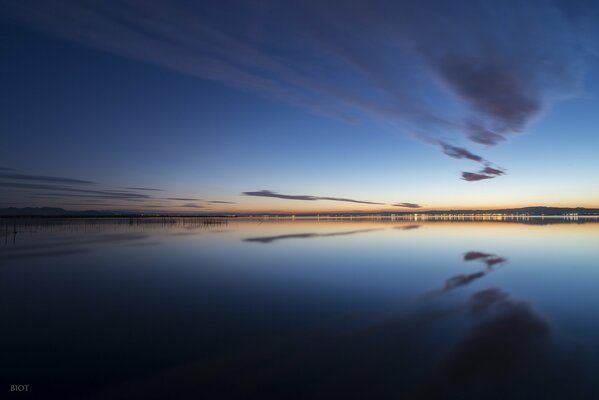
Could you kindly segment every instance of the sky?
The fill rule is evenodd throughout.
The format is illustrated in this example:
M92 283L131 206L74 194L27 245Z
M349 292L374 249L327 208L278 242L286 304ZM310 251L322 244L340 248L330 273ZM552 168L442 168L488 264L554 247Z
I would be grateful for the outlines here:
M599 47L599 6L590 1L271 1L72 1L0 0L0 47L2 55L0 109L0 207L52 206L73 210L125 210L187 213L256 212L415 211L435 209L485 209L542 205L599 207L599 134Z

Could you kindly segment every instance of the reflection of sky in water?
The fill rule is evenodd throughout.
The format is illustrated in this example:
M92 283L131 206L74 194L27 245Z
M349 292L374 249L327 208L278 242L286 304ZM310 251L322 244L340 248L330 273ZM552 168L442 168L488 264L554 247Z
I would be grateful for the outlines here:
M64 223L58 220L1 226L0 262L3 330L3 379L28 383L49 393L101 393L101 398L158 398L161 392L218 397L255 396L329 398L336 395L350 396L436 398L458 394L467 398L531 398L552 394L596 398L591 380L599 357L599 292L599 254L596 249L599 235L598 223L534 225L507 223L457 223L393 221L211 221L170 219L150 222L93 220Z

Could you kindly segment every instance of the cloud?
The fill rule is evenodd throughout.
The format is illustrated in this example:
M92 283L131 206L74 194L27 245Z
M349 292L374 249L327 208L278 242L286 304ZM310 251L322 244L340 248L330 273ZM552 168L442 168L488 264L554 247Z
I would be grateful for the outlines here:
M137 187L127 187L126 189L134 190L147 191L165 191L162 189L153 188Z
M0 173L0 178L11 180L24 181L33 181L50 182L57 183L70 184L85 185L94 184L94 182L90 181L70 178L50 176L37 175L33 175L14 173Z
M172 197L163 198L166 200L185 201L202 201L202 199L194 198L173 197Z
M505 171L500 169L494 168L488 165L477 173L471 172L462 172L462 179L468 181L478 181L488 179L492 179L498 176L504 175Z
M486 166L483 170L479 171L483 174L498 175L502 175L506 173L502 170L490 167L491 166Z
M437 142L441 146L443 153L453 158L460 159L466 159L478 162L484 162L485 160L480 156L472 153L466 149L461 147L454 146L441 141Z
M506 173L503 169L492 167L492 163L481 156L473 153L470 151L462 147L452 145L440 140L434 142L440 146L444 154L456 159L465 159L477 162L485 167L477 173L471 172L462 172L462 179L468 181L478 181L487 179L491 179Z
M405 203L397 203L392 205L396 207L413 208L422 208L423 206L418 204L412 203L407 203L403 202Z
M487 145L495 145L501 142L506 140L506 138L500 134L492 131L474 122L470 122L465 125L464 131L465 130L468 138L472 141L476 143Z
M262 190L260 191L255 191L243 192L242 194L247 196L264 197L276 198L283 199L294 200L311 201L315 201L319 199L315 196L303 195L289 195L279 194L275 192L268 190Z
M487 175L478 173L468 172L462 172L462 179L466 181L478 181L487 179L491 179L495 178L495 176Z
M75 188L62 185L39 184L17 183L0 182L0 187L41 190L64 192L82 193L95 196L92 197L100 197L120 199L149 199L150 196L129 191L111 190L98 190Z
M281 194L268 190L261 190L259 191L255 191L243 192L242 194L247 196L264 197L284 199L289 200L312 201L324 200L333 201L366 204L381 205L385 205L385 203L381 203L368 201L364 201L346 198L331 197L327 197L307 195L291 195Z
M205 201L206 203L215 204L237 204L236 202L226 201L215 200L211 200L209 201Z
M179 201L203 202L204 200L196 198L172 197L160 198L152 196L150 192L163 192L163 189L133 186L124 188L106 189L92 181L62 177L24 174L8 172L9 168L0 168L0 188L4 188L3 193L10 193L23 198L19 204L25 203L25 199L53 199L54 203L61 202L57 206L66 205L81 206L91 204L95 204L104 206L128 208L132 205L120 205L108 201L113 200L120 200L134 203L139 209L148 208L157 208L178 207L172 202ZM187 203L181 207L198 208L206 208L204 206L193 203ZM235 204L230 202L217 200L206 201L206 203L221 204Z
M415 3L411 2L355 1L350 5L342 1L312 2L280 2L265 0L257 8L253 2L200 3L123 1L118 3L23 0L3 3L2 14L37 29L96 48L230 86L303 108L314 113L352 122L367 120L411 134L437 138L461 134L474 143L491 146L506 140L512 135L523 131L555 102L578 92L588 51L589 33L583 21L597 16L597 6L546 2L517 2L451 1L433 0ZM451 146L442 150L451 157L482 161L481 156Z
M188 203L183 205L180 207L193 208L205 208L205 206L200 205L192 203Z

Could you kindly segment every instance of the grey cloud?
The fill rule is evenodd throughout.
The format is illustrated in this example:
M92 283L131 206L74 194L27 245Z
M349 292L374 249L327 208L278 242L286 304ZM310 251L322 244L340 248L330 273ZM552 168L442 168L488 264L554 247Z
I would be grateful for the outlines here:
M495 176L487 175L478 173L468 172L462 172L462 179L466 181L478 181L487 179L491 179L495 178Z
M441 75L454 91L475 110L491 118L493 122L498 122L502 130L508 132L522 130L528 121L542 109L542 98L531 86L531 81L525 81L526 77L519 74L518 69L502 60L487 59L483 60L467 58L462 55L450 55L438 65ZM480 127L475 132L478 143L494 144L503 139L501 135Z
M204 206L192 203L188 203L183 205L180 207L191 208L205 208Z
M163 198L166 200L184 201L202 201L202 199L194 198L189 198L173 197L169 197L167 198Z
M486 166L483 170L479 171L483 174L497 175L501 175L505 174L505 171L488 166Z
M397 203L392 205L396 207L413 208L421 208L424 206L414 203L407 203L403 202L405 203Z
M284 199L290 200L313 201L324 200L355 203L365 204L384 205L384 203L373 202L369 201L364 201L346 198L328 197L317 196L307 195L291 195L281 194L268 190L263 190L259 191L255 191L243 192L242 194L247 196L264 197Z
M37 175L33 175L14 173L0 173L0 178L11 180L24 181L32 181L49 182L67 184L71 184L84 185L93 184L94 182L90 181L70 178L50 176Z
M127 187L126 189L134 190L147 191L165 191L162 189L153 188L137 187Z
M275 192L268 190L263 190L259 191L254 191L244 192L241 194L248 196L277 198L291 200L314 201L318 200L318 198L314 196L304 195L289 195L279 194Z
M466 132L468 138L472 141L476 143L487 145L495 145L507 139L504 136L485 127L477 123L470 122L463 128Z
M226 201L214 200L210 200L212 201L205 201L206 203L215 204L237 204L236 202Z
M440 141L437 143L441 146L443 153L453 158L460 159L466 159L478 162L485 162L484 158L471 152L464 148L451 145L442 141Z
M61 185L38 184L18 183L0 182L0 187L4 187L16 189L23 189L42 190L72 193L81 193L96 197L127 199L149 199L150 196L143 194L128 191L108 190L96 190L75 188Z
M384 205L386 203L382 203L367 201L356 200L347 198L327 197L318 197L315 199L320 200L326 200L342 202L358 203L363 204L365 204Z
M465 159L477 162L485 167L477 173L471 172L462 172L462 179L468 181L478 181L488 179L492 179L498 176L505 174L505 170L492 167L492 163L491 163L481 156L473 153L470 151L462 147L452 145L440 140L434 142L440 146L444 154L457 159Z

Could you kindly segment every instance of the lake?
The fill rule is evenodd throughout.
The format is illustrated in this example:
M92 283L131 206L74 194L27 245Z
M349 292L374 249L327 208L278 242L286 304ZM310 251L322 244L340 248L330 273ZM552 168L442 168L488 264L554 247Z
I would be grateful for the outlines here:
M334 398L595 399L599 397L599 224L597 219L552 219L427 221L393 219L280 219L125 218L119 219L0 219L0 316L2 323L0 348L3 385L28 384L28 396L95 399L168 398L219 399L227 398L326 399Z

